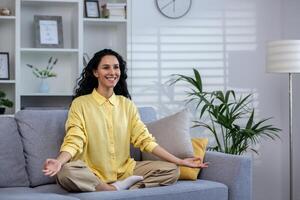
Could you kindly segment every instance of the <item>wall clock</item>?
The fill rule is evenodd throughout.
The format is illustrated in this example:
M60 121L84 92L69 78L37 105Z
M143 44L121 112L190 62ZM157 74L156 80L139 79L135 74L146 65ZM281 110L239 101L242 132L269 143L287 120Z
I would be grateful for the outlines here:
M169 18L171 18L175 19L180 18L187 14L191 8L192 0L156 0L156 4L158 9L160 12L160 13Z

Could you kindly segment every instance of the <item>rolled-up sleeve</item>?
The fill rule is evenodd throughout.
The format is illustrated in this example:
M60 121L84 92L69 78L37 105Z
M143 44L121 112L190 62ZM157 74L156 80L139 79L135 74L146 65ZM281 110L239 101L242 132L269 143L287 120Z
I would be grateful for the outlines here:
M134 146L135 147L140 148L141 151L150 152L152 152L155 147L158 146L154 137L149 132L145 125L141 120L137 109L135 105L133 104L132 103L131 116L132 116L131 119L130 123L131 125L131 142Z
M68 114L68 118L65 125L66 134L62 145L60 151L65 151L71 154L72 158L76 155L82 153L84 145L86 142L86 136L84 126L84 121L82 117L82 112L80 111L80 107L75 100L73 102L70 109Z

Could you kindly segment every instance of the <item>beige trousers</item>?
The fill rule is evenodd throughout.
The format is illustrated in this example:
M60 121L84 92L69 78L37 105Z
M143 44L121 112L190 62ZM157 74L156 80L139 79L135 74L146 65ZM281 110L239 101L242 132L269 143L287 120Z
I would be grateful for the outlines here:
M179 176L179 168L175 164L167 162L161 161L141 161L136 163L133 174L143 176L144 180L138 182L129 188L134 189L148 187L163 186L170 185L176 182ZM78 160L71 162L65 164L57 175L57 183L67 190L71 192L88 192L95 191L96 186L103 183L86 165L83 161Z

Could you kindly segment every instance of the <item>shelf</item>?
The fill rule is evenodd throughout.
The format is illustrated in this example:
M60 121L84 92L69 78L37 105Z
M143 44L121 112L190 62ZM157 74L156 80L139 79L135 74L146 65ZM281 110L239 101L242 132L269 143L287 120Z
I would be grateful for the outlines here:
M12 114L1 114L0 117L14 117L14 115Z
M17 18L14 16L0 16L0 20L4 19L5 20L13 20Z
M63 6L75 4L79 3L77 2L82 0L21 0L21 5L24 6L42 7L53 6Z
M21 48L21 51L24 52L59 52L72 53L76 53L80 51L77 49L72 49L56 48Z
M40 3L54 2L57 3L76 3L79 1L77 0L62 0L64 1L60 0L22 0L20 1L25 2Z
M85 18L82 20L86 23L95 23L104 24L109 23L107 24L112 23L126 23L127 21L127 19L118 19L102 18Z
M15 80L0 80L0 84L3 84L1 83L6 84L14 84L15 82Z
M35 97L36 96L73 96L73 94L69 93L30 93L26 94L21 94L21 96Z

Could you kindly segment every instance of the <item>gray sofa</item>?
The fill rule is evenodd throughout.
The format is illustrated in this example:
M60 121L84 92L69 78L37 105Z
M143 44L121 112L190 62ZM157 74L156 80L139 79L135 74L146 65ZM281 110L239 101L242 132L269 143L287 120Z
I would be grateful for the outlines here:
M67 117L67 110L23 110L15 114L15 117L0 117L0 200L97 200L120 199L124 200L135 199L141 199L146 200L150 199L163 200L171 199L202 200L251 200L252 192L252 174L251 159L246 157L229 155L213 152L207 152L205 159L211 163L209 168L202 170L197 181L179 181L175 184L170 186L112 192L69 193L64 190L55 183L55 179L44 176L41 170L44 160L49 157L55 157L57 154L64 135L64 124ZM143 122L149 122L155 120L156 116L155 111L151 108L145 107L139 109ZM141 154L137 149L132 149L132 156L137 160L141 160Z

